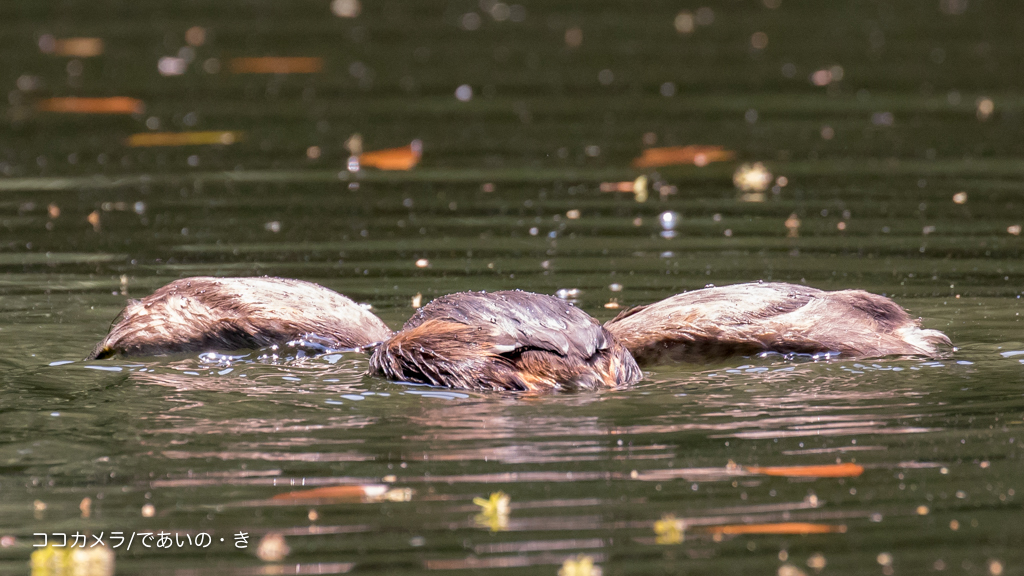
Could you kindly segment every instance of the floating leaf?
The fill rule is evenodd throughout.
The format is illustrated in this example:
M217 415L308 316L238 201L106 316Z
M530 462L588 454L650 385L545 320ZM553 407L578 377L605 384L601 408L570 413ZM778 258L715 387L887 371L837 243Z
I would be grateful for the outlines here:
M320 73L323 68L323 59L319 57L241 57L230 59L230 69L232 73L241 74L301 74Z
M657 536L655 541L659 544L669 545L683 543L686 524L682 519L677 519L673 514L664 514L660 520L654 523L653 528Z
M824 477L831 478L860 476L864 471L864 467L860 465L851 463L842 463L840 464L808 466L744 467L748 472L773 476L796 477Z
M388 485L345 485L343 486L330 486L275 495L272 500L313 501L329 500L336 501L365 501L369 502L390 501L396 502L409 501L413 492L407 488L390 489Z
M564 561L558 573L558 576L601 576L602 572L600 567L594 565L594 559L590 556L581 554L573 558L569 558Z
M200 145L229 145L238 142L242 139L242 132L232 131L198 131L194 132L175 132L139 133L129 136L126 140L127 146L134 147L175 146Z
M645 149L640 157L635 159L632 164L634 168L650 168L674 165L689 165L704 166L711 162L726 161L735 158L735 153L720 146L714 145L689 145L685 146L678 146L651 148Z
M830 533L845 533L847 529L846 525L837 525L794 522L784 523L748 524L735 524L703 527L700 531L715 534L733 535L750 534L777 534L796 535Z
M89 98L83 97L58 97L39 101L36 105L37 110L44 112L67 113L98 114L133 114L142 113L145 109L144 103L136 98L122 97Z
M473 503L480 507L481 511L474 519L478 525L489 527L493 531L499 531L507 528L511 497L503 492L499 491L491 494L488 499L477 497L473 499Z
M422 155L422 144L419 140L415 140L407 146L366 152L358 156L358 162L361 167L371 167L383 170L409 170L417 165Z

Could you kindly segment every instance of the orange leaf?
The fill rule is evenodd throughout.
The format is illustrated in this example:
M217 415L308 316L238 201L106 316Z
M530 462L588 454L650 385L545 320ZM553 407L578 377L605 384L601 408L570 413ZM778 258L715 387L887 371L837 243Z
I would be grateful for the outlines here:
M38 110L46 112L69 113L118 114L132 114L144 112L145 107L141 100L127 97L108 97L92 98L70 97L59 97L46 99L38 102L36 106Z
M846 525L836 525L793 522L785 523L749 524L736 524L704 527L700 530L716 534L738 535L743 534L788 534L795 535L829 533L845 533L847 529Z
M367 152L359 156L359 164L364 167L372 167L384 170L409 170L417 165L421 157L422 151L422 144L417 140L404 147Z
M717 145L688 145L645 149L640 157L635 159L632 164L635 168L648 168L672 165L692 165L703 166L711 162L732 160L736 154Z
M94 57L102 54L104 49L104 44L102 38L84 37L57 39L53 42L52 53L59 56L82 57Z
M175 133L171 132L141 133L130 135L126 141L127 145L133 147L204 145L220 144L225 145L232 144L241 140L242 133L229 131L199 131L195 132L183 132Z
M752 473L773 476L796 477L857 477L864 473L864 467L860 465L851 463L842 463L842 464L807 466L752 467L745 467L746 470Z
M230 71L237 74L304 74L321 72L323 67L323 59L319 57L242 57L230 59Z
M326 500L359 501L367 497L376 498L387 492L387 487L383 485L345 485L343 486L330 486L275 495L272 500Z

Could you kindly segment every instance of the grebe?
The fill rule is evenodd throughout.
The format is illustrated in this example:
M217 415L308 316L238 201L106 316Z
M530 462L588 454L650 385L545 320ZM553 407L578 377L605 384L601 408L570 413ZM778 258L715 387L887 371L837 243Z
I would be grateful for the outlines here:
M448 295L434 300L419 310L397 333L377 347L370 359L370 372L394 380L422 383L457 389L539 391L544 390L589 390L633 384L641 379L642 373L631 355L612 335L587 313L555 297L520 291L500 291L495 293L467 292Z
M888 298L859 290L826 291L784 283L749 283L720 287L710 287L676 295L655 303L626 310L604 325L642 366L675 361L700 362L737 354L751 354L763 351L790 353L812 353L833 352L856 357L874 357L898 355L937 356L940 346L951 346L950 340L941 332L922 328L905 310Z
M318 342L333 348L355 348L382 341L393 334L381 320L346 297L314 283L284 278L232 278L194 277L174 281L144 299L130 301L111 327L109 334L96 347L87 359L102 359L118 354L129 356L250 349L283 344L312 334Z
M898 355L937 356L951 341L939 331L923 329L902 308L887 298L855 289L832 292L783 283L755 283L697 290L626 311L602 326L588 314L555 297L519 291L457 293L436 299L421 309L394 335L380 319L340 294L313 283L281 278L226 278L196 277L174 281L140 301L131 301L88 359L125 355L147 355L260 348L308 337L333 348L375 348L370 359L370 372L394 380L473 390L589 390L633 384L642 378L639 366L681 361L698 362L757 352L806 353L836 352L847 356L870 357Z

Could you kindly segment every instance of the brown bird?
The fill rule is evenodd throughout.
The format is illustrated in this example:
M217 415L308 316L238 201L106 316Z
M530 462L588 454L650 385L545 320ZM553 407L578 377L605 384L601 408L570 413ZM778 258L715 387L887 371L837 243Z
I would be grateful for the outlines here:
M304 337L310 337L319 343L332 348L355 348L382 341L393 333L381 320L346 297L314 283L284 278L232 278L194 277L174 281L141 300L132 300L115 320L108 335L96 347L87 359L102 359L118 354L129 356L250 349L282 344Z
M463 292L438 298L422 308L394 335L375 350L370 360L370 372L393 380L422 383L457 389L537 391L542 390L589 390L633 384L641 379L642 374L632 356L592 317L570 304L551 296L519 291L501 291L493 293Z
M874 357L898 355L938 356L942 346L951 346L950 340L942 332L920 328L918 321L890 299L860 290L825 291L786 283L750 283L721 287L712 287L679 294L655 303L626 310L604 325L642 366L674 362L701 362L738 354L753 354L764 351L787 353L812 353L833 352L856 357Z

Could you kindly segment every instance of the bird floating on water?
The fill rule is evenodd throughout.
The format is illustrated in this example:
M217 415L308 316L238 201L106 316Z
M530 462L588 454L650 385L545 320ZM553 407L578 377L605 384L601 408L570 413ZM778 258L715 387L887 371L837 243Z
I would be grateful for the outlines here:
M639 367L676 362L704 362L732 356L768 352L842 355L849 357L913 356L936 357L952 343L940 331L925 329L902 308L888 298L859 290L824 291L785 283L749 283L684 292L655 303L626 310L602 326L586 312L557 297L521 291L465 292L439 297L421 308L394 334L378 317L343 295L313 283L282 278L226 278L196 277L174 281L142 300L130 302L88 359L260 348L302 340L314 342L326 348L372 351L369 372L393 380L466 390L557 391L593 390L633 385L643 377Z

